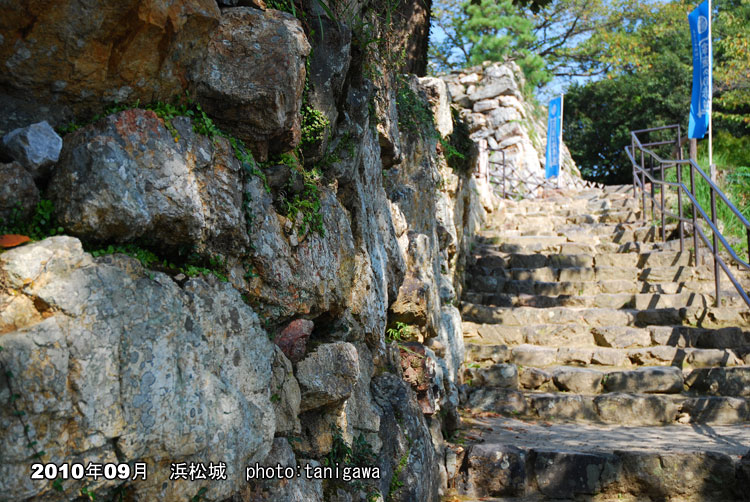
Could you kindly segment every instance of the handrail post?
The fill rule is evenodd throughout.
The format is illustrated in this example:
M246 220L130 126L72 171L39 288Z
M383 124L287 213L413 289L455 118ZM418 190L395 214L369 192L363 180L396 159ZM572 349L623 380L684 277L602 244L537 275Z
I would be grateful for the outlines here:
M694 250L694 254L695 266L698 266L699 262L699 246L696 216L697 210L695 204L691 202L692 208L692 222L693 232ZM691 158L691 162L688 164L690 167L690 191L694 201L695 197L695 182L694 169Z
M679 220L678 221L678 227L680 242L680 253L684 253L684 241L683 218L683 212L681 192L682 192L682 177L681 175L682 165L676 165L677 179L678 186L677 189L678 211Z
M503 180L502 184L503 188L503 199L507 198L506 197L506 161L505 152L506 151L502 150L503 164Z
M644 152L641 147L641 189L642 209L642 213L641 218L645 223L646 219L646 206L645 183L646 178L645 171L645 167Z
M650 156L650 172L652 181L651 184L651 220L652 224L655 219L655 215L656 183L653 181L656 179L653 156Z
M683 165L679 164L675 166L677 174L677 178L678 186L677 190L678 206L678 214L679 216L678 227L680 242L680 253L684 253L684 239L683 216L681 192L682 192L682 178L681 173ZM677 156L679 161L683 160L681 136L681 125L677 124Z
M637 193L636 180L637 172L633 164L633 194L634 202L638 203L637 202ZM635 159L635 142L632 132L631 134L631 154L633 159Z
M665 180L664 175L664 165L665 164L661 163L660 168L660 180L662 183L660 187L660 195L661 227L662 241L666 242L665 216L665 186L663 183Z
M712 186L710 186L711 214L712 222L714 226L712 233L712 237L714 261L715 295L715 306L720 306L720 284L718 239L716 229L718 228L717 223L716 199L714 190Z

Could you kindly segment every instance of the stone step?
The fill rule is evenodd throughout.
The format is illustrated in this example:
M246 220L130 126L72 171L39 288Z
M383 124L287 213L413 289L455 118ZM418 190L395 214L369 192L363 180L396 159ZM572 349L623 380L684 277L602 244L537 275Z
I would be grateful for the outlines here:
M490 293L541 296L577 295L584 296L588 295L625 293L638 294L656 293L663 294L694 293L702 293L709 294L714 292L715 285L713 281L700 281L653 283L638 281L621 280L544 282L540 281L523 281L500 279L492 277L480 278L472 277L472 281L466 281L472 287L467 291ZM728 291L726 295L735 295L733 291Z
M739 366L732 368L703 368L693 369L686 371L685 384L689 389L697 393L726 396L750 397L750 367L746 366Z
M465 417L467 443L455 453L449 450L449 480L460 501L525 501L560 500L632 501L665 500L688 502L723 502L745 500L750 482L750 456L747 451L750 440L750 428L715 426L708 435L704 430L675 425L651 427L631 427L588 424L543 424L499 417Z
M567 346L561 347L526 344L508 346L473 343L466 343L466 361L468 370L496 364L511 363L522 366L542 369L562 365L572 365L598 368L603 371L609 371L607 367L616 368L647 366L673 366L682 368L731 367L750 364L750 346L742 350L734 349L724 349L682 348L663 345L623 348L593 346Z
M523 343L519 345L477 343L467 342L466 364L473 366L484 366L496 363L512 363L526 367L546 368L561 365L570 365L594 367L602 369L661 365L688 368L719 367L730 367L750 364L750 346L735 348L699 348L687 347L683 348L666 345L654 345L646 347L631 347L627 348L605 347L593 345L575 346L536 345Z
M548 268L559 269L563 268L592 267L618 267L643 269L669 267L689 266L693 265L693 254L688 252L658 252L636 253L612 253L592 255L588 254L549 254L493 253L483 254L475 257L475 263L471 267L480 270L489 270L497 268L517 268L521 269Z
M521 235L526 236L547 236L554 235L567 237L571 241L580 241L588 237L596 237L601 242L623 243L628 242L654 242L662 240L660 227L648 226L644 227L637 223L620 223L615 225L598 223L566 224L561 224L555 221L537 222L533 220L527 224L525 218L519 218L514 220L504 222L496 227L490 227L481 232L482 236L488 239ZM669 224L666 228L666 237L670 240L678 238L677 227ZM688 238L692 234L684 228L684 237ZM692 239L687 243L688 247L692 245Z
M697 293L687 292L671 295L655 293L638 294L634 293L622 293L610 294L602 293L595 295L563 295L553 296L498 293L485 293L469 291L463 293L464 301L489 306L513 307L526 306L541 308L564 306L575 307L593 307L618 309L625 308L647 309L652 308L676 308L695 305L706 306L713 304L713 296ZM478 281L472 281L481 286Z
M550 230L541 230L539 235L525 233L521 235L520 230L529 230L521 227L518 231L500 230L488 230L481 233L480 237L482 242L499 246L500 250L510 249L505 252L519 252L509 248L513 246L522 249L528 249L533 252L551 249L566 243L572 243L593 245L604 244L623 244L628 242L649 243L661 242L660 236L652 227L640 230L623 232L623 238L617 239L618 234L610 235L598 235L584 228L576 231L567 231L563 233Z
M574 347L646 348L650 347L695 348L719 350L732 349L738 357L743 358L750 350L750 330L744 330L739 327L729 327L714 329L680 325L662 326L649 326L642 328L615 326L592 327L573 324L546 324L519 326L505 326L497 324L484 324L467 321L462 324L464 337L468 344L475 343L486 345L506 345L511 346L525 344L543 346L554 346L561 345L564 350Z
M489 293L472 289L463 293L463 301L489 306L512 307L528 306L538 308L565 306L571 307L624 308L634 308L640 310L666 308L675 308L699 306L710 307L715 305L714 285L711 283L691 282L689 283L665 283L641 286L635 284L629 285L617 282L618 287L634 291L641 289L665 289L669 287L681 285L679 293L670 294L654 292L650 293L615 293L577 294L573 293L558 295L537 295L520 292L518 288L510 287L517 293ZM742 308L747 305L736 291L724 291L721 297L721 307ZM473 279L474 287L493 289L494 284L491 278ZM569 283L537 283L529 281L521 281L522 285L529 286L525 290L533 291L541 285L554 284L560 285ZM596 288L583 285L578 288L578 293L589 292ZM612 285L612 281L606 281L607 288ZM571 292L576 290L570 287Z
M518 390L554 392L567 392L586 395L610 393L659 394L679 394L746 397L750 397L750 366L690 368L683 369L675 366L643 366L631 369L607 369L599 367L559 366L540 367L534 364L539 359L538 355L522 362L527 364L497 363L480 367L468 366L464 372L464 380L470 386L493 387ZM511 358L517 362L516 353Z
M635 326L692 325L712 328L729 327L750 327L750 310L737 308L692 306L680 308L659 308L639 310L630 309L560 307L541 308L527 307L495 307L462 302L461 311L463 319L471 322L500 324L507 326L523 326L545 324L576 324L593 327L612 326Z
M587 367L561 366L550 367L545 371L537 367L523 367L524 379L519 383L519 367L514 363L498 363L490 366L477 368L467 368L464 373L465 381L472 386L496 387L510 389L537 390L541 388L546 391L559 392L568 392L587 395L620 392L650 394L681 394L685 383L682 370L672 366L651 366L628 370L603 371ZM546 376L550 377L544 384L537 386L538 379ZM716 384L715 395L723 395ZM715 383L719 378L718 373L711 381ZM705 383L706 378L700 379L700 381ZM548 374L543 375L542 371Z
M690 396L679 394L654 394L608 393L596 395L588 395L564 393L546 393L524 392L496 387L479 387L469 391L465 405L474 412L489 412L511 417L558 422L583 422L638 426L676 424L703 424L720 425L741 424L750 420L750 401L743 397L719 396Z
M550 236L518 236L513 238L522 242L504 242L501 237L489 237L481 236L476 240L484 253L510 253L529 254L533 253L552 254L586 254L593 255L615 253L644 253L658 251L679 251L679 241L671 241L663 242L659 241L639 242L632 241L624 242L602 242L597 236L590 236L588 240L597 242L569 242L566 236L553 236L555 242L545 242ZM535 238L536 242L530 242ZM528 242L523 242L524 238Z
M577 219L583 222L594 222L609 218L615 217L614 222L618 222L631 220L636 222L640 217L640 208L632 204L616 202L596 202L592 203L583 203L563 206L550 204L546 206L529 206L518 208L506 207L505 216L536 218L546 217L557 218L564 218L568 220L573 220Z
M647 328L651 335L653 345L666 345L678 347L694 347L720 349L725 348L750 348L750 331L744 330L740 327L728 327L715 329L686 326L651 326Z
M616 266L568 266L560 268L550 267L520 268L473 266L467 272L467 279L469 283L479 278L489 277L511 280L546 282L581 282L611 280L624 280L657 283L674 282L681 283L699 281L714 281L714 274L713 267L703 266L694 267L690 266L676 266L643 268ZM564 264L572 264L571 260Z

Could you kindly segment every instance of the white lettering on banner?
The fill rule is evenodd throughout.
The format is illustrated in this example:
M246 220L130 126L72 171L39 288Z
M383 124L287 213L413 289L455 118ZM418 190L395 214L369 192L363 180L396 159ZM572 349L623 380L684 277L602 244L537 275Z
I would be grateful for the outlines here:
M702 70L701 75L699 109L697 115L701 117L708 113L709 105L709 52L708 39L705 39L700 42L700 61Z

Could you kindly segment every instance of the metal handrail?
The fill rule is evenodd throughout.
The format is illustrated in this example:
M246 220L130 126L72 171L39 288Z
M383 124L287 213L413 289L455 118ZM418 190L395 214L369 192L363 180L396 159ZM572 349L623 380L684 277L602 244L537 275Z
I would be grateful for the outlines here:
M489 171L488 177L492 183L502 186L502 197L507 199L508 195L515 196L523 196L530 192L540 188L547 188L554 189L558 188L557 184L545 178L540 182L531 183L528 179L524 179L519 176L514 166L508 166L506 160L505 151L502 151L503 160L500 162L493 160L488 160L489 164L496 166L502 166L502 171ZM598 186L595 182L586 181L584 185L588 188ZM515 181L516 186L521 186L526 192L513 190L513 184ZM495 179L500 181L496 183ZM509 185L511 191L509 194Z
M750 264L739 257L718 228L716 204L716 195L720 198L745 227L748 241L748 253L750 253L750 223L739 211L693 159L682 160L681 147L683 143L680 124L654 128L631 131L631 146L625 148L626 155L630 159L633 169L633 179L634 197L637 201L639 187L641 196L641 216L645 221L646 209L646 179L650 180L650 194L652 219L655 218L655 209L659 210L661 217L661 229L662 239L666 241L665 219L667 215L677 219L680 239L680 252L684 252L684 224L690 224L693 229L695 264L697 265L700 256L698 242L699 236L713 255L714 261L715 303L719 306L721 296L720 283L720 270L724 272L746 304L750 307L750 298L721 256L719 246L719 242L740 268L750 271ZM710 218L695 197L695 171L699 174L709 186L711 203L711 214ZM677 136L675 140L659 141L642 143L637 135L676 128ZM665 204L665 188L676 188L678 204L678 214L669 211ZM648 147L668 145L675 144L678 159L665 159ZM684 217L682 200L683 192L692 206L691 218ZM676 167L677 182L669 182L664 179L664 170ZM682 181L682 165L690 165L690 189ZM697 215L707 224L712 234L711 242L698 223ZM656 199L656 186L659 186L660 200ZM655 177L657 170L655 164L659 166L660 178ZM651 165L649 170L646 166L647 155ZM640 164L637 159L636 150L640 152Z

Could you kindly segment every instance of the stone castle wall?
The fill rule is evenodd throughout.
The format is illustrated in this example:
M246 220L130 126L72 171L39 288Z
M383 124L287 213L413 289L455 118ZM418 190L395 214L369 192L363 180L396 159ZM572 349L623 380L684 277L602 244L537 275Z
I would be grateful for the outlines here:
M546 118L546 108L524 99L523 90L525 82L521 69L514 63L487 63L455 72L441 77L447 83L452 103L460 110L460 116L468 123L472 139L477 143L479 150L478 176L492 179L497 192L502 193L502 171L503 153L505 153L506 172L525 182L507 181L506 193L535 197L542 192L535 187L542 185L564 188L579 188L585 185L573 160L564 144L561 151L562 162L560 179L555 182L545 184Z

